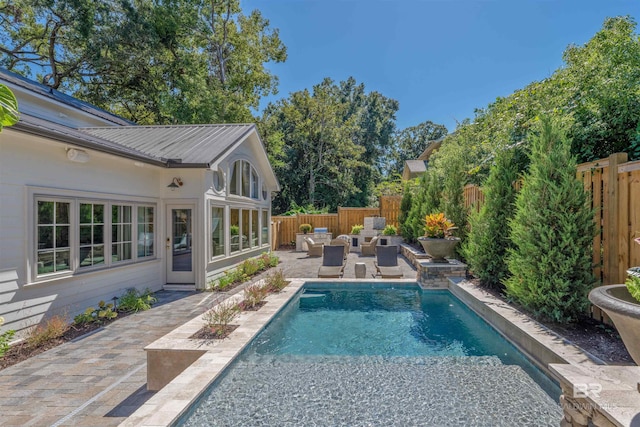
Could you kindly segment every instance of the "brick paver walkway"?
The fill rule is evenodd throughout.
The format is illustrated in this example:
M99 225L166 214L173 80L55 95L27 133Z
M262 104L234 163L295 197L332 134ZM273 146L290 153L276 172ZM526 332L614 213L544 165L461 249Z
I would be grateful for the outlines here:
M226 298L227 294L161 291L157 295L160 301L150 310L134 314L121 319L92 334L62 345L18 364L0 371L0 426L117 426L153 394L146 391L146 355L143 348L180 325L200 314L217 301ZM279 250L278 255L282 262L279 268L283 269L287 277L316 277L321 258L307 258L305 253ZM354 277L354 262L366 262L368 278L373 270L373 258L349 254L345 277ZM401 264L407 278L415 278L415 270L400 256ZM229 293L241 291L237 288Z

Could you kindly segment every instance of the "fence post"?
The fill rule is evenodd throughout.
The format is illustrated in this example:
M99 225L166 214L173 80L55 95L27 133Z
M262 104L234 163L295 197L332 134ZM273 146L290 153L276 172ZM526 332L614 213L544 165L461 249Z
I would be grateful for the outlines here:
M619 273L618 263L622 261L620 258L618 241L620 233L619 220L619 205L618 168L619 164L628 162L628 157L627 153L615 153L609 156L608 175L608 188L607 192L608 202L607 216L606 220L608 224L606 237L605 235L607 252L605 261L608 265L605 266L605 271L608 272L609 279L607 284L623 283L624 279Z

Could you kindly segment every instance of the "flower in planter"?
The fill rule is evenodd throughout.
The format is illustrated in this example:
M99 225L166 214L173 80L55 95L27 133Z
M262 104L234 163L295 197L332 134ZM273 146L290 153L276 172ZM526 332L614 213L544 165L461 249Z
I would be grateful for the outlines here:
M313 229L313 228L311 224L301 224L299 228L300 232L306 234L312 231Z
M434 213L425 216L425 226L424 228L425 232L424 236L430 238L448 238L452 237L452 230L458 229L454 225L454 223L449 220L445 217L444 213Z
M355 224L357 225L352 226L351 233L349 234L355 235L359 235L362 230L364 229L364 225L359 224Z
M390 224L383 229L382 234L382 235L389 236L393 236L397 234L397 228L394 226Z

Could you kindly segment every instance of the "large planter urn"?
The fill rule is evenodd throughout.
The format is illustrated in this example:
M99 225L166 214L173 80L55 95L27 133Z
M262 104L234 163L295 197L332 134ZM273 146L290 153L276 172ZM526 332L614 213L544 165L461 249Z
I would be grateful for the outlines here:
M445 257L452 257L456 246L460 242L460 238L455 237L445 238L438 238L420 237L418 239L426 253L432 257L431 262L436 263L446 263L450 262Z
M619 333L627 350L637 365L640 365L640 303L632 297L625 284L618 284L616 285L603 286L593 289L589 294L589 299L592 303L600 308L610 317Z

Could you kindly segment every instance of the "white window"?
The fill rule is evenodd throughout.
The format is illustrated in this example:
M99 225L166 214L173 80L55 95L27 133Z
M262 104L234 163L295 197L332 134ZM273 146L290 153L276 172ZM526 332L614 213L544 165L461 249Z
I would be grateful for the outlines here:
M111 249L112 262L131 260L133 256L133 229L132 206L128 205L112 205L112 242Z
M249 162L242 160L237 160L231 165L230 174L231 175L229 193L235 195L240 195L244 197L255 199L259 199L259 194L258 190L259 186L259 180L258 175L254 167Z
M90 267L96 265L105 264L104 208L104 204L85 203L81 202L79 205L79 264L80 268Z
M137 227L138 233L138 258L150 257L154 257L154 242L155 238L154 229L154 207L150 206L138 206L138 213Z
M269 244L269 230L270 224L268 219L269 217L269 212L267 209L263 209L262 212L262 227L261 244L264 245Z
M71 270L70 257L70 203L66 201L42 200L37 200L37 207L36 243L37 253L37 274L41 275Z
M35 201L36 212L35 225L35 276L42 277L115 266L154 257L154 244L155 206L129 203L43 196L36 196ZM134 245L138 245L138 251L134 252ZM139 214L136 222L134 212Z
M211 206L211 258L226 254L225 253L225 236L224 213L224 208L221 207Z

